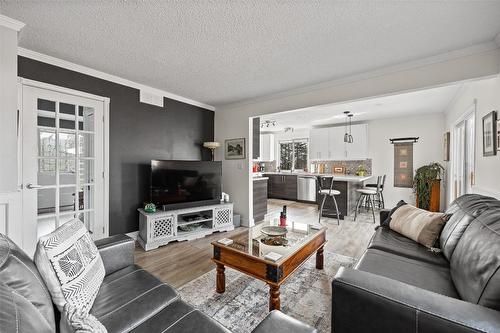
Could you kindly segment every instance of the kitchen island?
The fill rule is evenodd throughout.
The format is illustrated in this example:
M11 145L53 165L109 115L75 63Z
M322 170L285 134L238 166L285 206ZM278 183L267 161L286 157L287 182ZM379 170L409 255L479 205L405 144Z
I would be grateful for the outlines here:
M324 174L301 172L294 173L288 172L265 172L264 176L269 178L268 185L268 197L273 198L290 200L313 203L317 203L319 210L323 197L318 194L319 190L319 183L312 180L321 177L333 177L333 188L341 192L336 198L339 209L341 219L349 215L354 213L355 207L358 197L356 189L363 188L365 181L369 180L372 176L341 175L339 174ZM335 207L332 198L327 198L323 211L323 217L329 217L336 218ZM329 188L332 180L327 180L323 183L324 188ZM313 183L304 190L305 178L309 178L309 184ZM304 196L304 191L308 192Z

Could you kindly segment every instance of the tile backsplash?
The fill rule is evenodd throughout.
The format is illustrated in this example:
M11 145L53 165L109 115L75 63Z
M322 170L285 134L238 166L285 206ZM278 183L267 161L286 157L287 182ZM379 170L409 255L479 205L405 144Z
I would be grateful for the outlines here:
M332 173L333 167L336 166L341 166L345 167L346 173L352 175L356 174L360 165L364 166L366 170L366 175L372 175L372 159L366 159L364 160L343 160L333 161L329 160L327 161L315 161L310 163L312 167L311 169L318 170L318 166L321 164L324 165L324 173Z

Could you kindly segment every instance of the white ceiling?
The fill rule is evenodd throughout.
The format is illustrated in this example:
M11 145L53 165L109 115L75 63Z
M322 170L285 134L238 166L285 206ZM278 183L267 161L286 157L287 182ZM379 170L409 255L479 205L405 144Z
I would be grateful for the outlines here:
M218 106L343 77L471 46L480 43L492 41L500 30L500 1L285 1L281 0L209 1L13 1L2 0L0 4L1 13L28 24L20 33L20 46L209 104Z
M289 127L297 129L334 124L340 124L344 123L346 119L343 111L349 111L354 114L352 121L355 122L404 116L444 112L457 94L462 84L446 86L400 94L375 98L359 101L313 107L261 116L261 124L267 120L272 121L276 121L276 126L264 127L261 131L272 132L280 132Z

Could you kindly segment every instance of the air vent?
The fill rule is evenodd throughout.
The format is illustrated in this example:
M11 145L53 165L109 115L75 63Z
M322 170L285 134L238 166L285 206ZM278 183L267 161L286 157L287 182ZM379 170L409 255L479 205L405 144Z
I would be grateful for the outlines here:
M154 94L150 92L144 90L140 90L140 102L157 106L162 107L164 106L164 100L163 96Z

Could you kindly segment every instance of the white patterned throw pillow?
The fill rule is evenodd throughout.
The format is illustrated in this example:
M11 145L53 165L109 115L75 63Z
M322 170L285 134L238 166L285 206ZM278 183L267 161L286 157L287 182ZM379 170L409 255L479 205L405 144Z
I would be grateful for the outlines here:
M40 238L37 245L34 261L50 292L54 303L61 313L67 302L72 307L88 313L91 309L104 277L105 271L101 257L89 233L81 221L76 218L61 226L53 232Z

